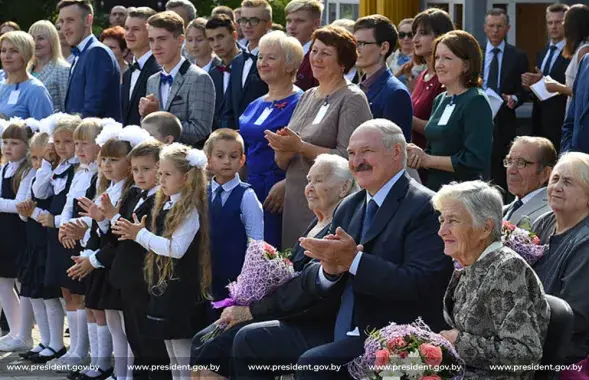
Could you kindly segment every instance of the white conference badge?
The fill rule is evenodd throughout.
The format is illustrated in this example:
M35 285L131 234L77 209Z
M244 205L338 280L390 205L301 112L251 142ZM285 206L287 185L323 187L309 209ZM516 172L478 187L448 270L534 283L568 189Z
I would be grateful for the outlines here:
M13 105L17 104L20 92L20 90L15 90L11 91L7 104L9 105Z
M258 126L262 125L263 123L273 111L273 107L266 107L255 122L254 124Z
M329 107L329 105L328 103L324 103L319 110L315 118L312 123L314 125L320 123L323 119L324 118Z

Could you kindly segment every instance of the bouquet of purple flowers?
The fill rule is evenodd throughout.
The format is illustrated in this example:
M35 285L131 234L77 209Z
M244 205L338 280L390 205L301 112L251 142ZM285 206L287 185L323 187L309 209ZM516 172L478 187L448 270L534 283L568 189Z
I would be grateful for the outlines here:
M462 379L464 372L464 361L459 356L450 342L440 335L432 332L429 327L419 318L413 324L399 325L393 323L369 334L364 345L365 353L348 364L349 373L357 380L412 379L429 380Z
M295 273L292 262L289 260L291 249L284 252L279 252L271 245L263 241L250 241L241 272L236 281L230 283L227 287L229 290L229 298L212 303L214 308L223 308L231 306L248 306L254 302L258 301L295 276ZM222 325L218 325L213 331L202 338L203 342L212 338L224 331L227 326Z
M547 245L542 245L539 238L535 234L525 227L525 220L524 222L523 229L509 222L503 220L502 231L502 238L501 238L503 245L511 249L520 255L529 265L533 265L544 255Z

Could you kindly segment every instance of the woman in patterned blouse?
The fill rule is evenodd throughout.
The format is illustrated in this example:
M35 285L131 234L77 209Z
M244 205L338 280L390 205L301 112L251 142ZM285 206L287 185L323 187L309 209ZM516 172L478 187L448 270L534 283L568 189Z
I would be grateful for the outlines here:
M440 236L444 242L444 253L452 257L464 269L456 270L448 286L444 299L444 317L452 329L440 333L455 346L457 352L466 364L466 379L533 379L533 372L525 372L516 366L537 364L541 360L550 314L542 285L532 268L516 253L501 244L502 210L502 197L498 190L481 181L445 184L432 200L435 209L440 212ZM511 365L513 369L509 371L491 370L494 365Z
M29 29L29 33L33 38L35 42L35 51L30 68L30 73L42 82L47 89L53 101L53 107L55 112L60 112L64 110L65 100L67 91L70 66L63 58L58 32L55 26L50 22L46 20L42 20L34 23Z

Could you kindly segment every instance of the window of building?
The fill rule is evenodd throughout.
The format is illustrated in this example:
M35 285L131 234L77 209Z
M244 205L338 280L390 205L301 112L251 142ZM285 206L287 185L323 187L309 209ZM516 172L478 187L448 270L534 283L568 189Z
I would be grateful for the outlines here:
M355 20L359 18L359 0L325 0L327 11L327 18L326 22L330 23L338 19L345 18Z

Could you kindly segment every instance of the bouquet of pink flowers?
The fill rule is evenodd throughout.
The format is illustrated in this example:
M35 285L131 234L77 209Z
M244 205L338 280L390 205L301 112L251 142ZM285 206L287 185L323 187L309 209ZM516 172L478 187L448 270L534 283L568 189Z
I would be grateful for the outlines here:
M289 259L291 251L279 252L271 245L263 241L255 241L251 240L249 244L241 272L236 281L230 283L227 287L229 290L229 298L212 303L214 308L223 308L231 306L248 306L254 302L260 300L281 285L295 277L295 273L292 262ZM203 337L203 341L209 340L223 331L227 327L219 325L215 330Z
M413 323L406 325L398 325L393 323L379 330L370 333L364 344L365 353L348 364L349 373L357 380L401 380L407 379L430 380L461 379L464 374L464 362L457 354L452 344L439 334L433 333L423 320L419 319Z
M531 225L527 229L525 221L521 228L507 221L503 221L502 230L502 236L501 240L503 245L511 249L523 257L529 265L533 265L544 255L547 245L542 245L539 238L531 231Z

